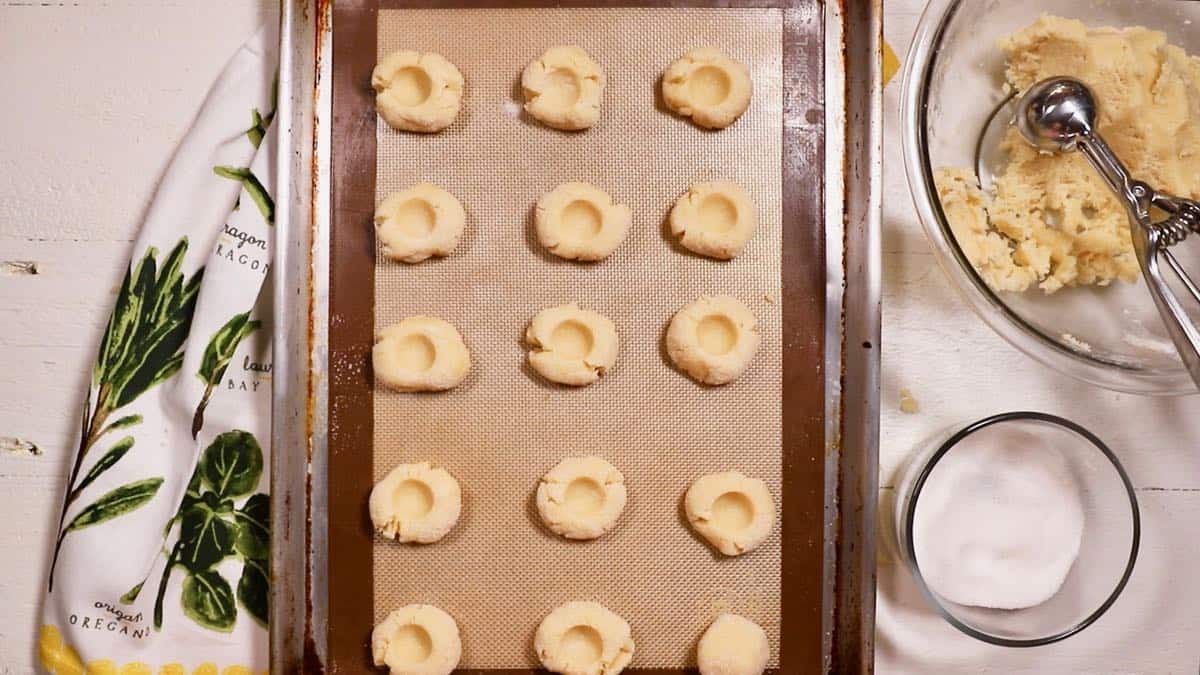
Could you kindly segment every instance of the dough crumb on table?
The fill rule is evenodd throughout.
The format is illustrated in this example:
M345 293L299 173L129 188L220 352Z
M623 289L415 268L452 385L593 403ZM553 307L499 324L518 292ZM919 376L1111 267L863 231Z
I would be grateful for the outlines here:
M385 56L373 70L371 84L376 93L376 108L379 115L392 127L398 130L428 133L440 131L450 125L456 118L460 110L464 84L464 79L457 67L439 54L410 51L398 51Z
M979 189L973 171L961 168L939 168L934 177L943 207L961 249L992 289L1020 292L1036 285L1049 294L1067 286L1106 285L1117 279L1134 283L1140 276L1125 209L1081 153L1047 154L1028 145L1014 126L1007 130L1000 147L1007 157L989 196ZM1167 42L1163 33L1142 28L1089 28L1080 21L1045 15L1028 27L998 42L1007 57L1006 82L1018 92L1045 78L1068 75L1089 85L1098 100L1098 129L1133 176L1171 194L1194 199L1200 197L1200 98L1200 59Z

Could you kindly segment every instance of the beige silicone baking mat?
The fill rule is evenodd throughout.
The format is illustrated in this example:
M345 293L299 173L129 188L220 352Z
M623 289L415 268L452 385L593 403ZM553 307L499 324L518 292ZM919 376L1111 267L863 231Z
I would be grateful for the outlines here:
M610 9L383 10L378 17L378 54L404 49L439 52L458 66L467 81L462 112L450 128L435 136L399 133L377 122L377 199L420 181L434 182L459 197L468 214L464 240L450 257L409 266L377 257L375 283L376 328L415 314L437 315L458 327L471 351L472 371L458 388L442 394L404 394L375 390L373 477L380 479L397 463L429 461L448 470L462 484L464 505L459 525L437 545L411 546L378 541L374 546L374 611L377 622L395 608L414 602L436 604L456 618L462 631L464 668L523 668L537 665L531 639L542 617L565 600L594 600L624 617L633 627L638 667L680 667L694 664L694 645L707 624L721 611L740 613L764 626L777 655L780 636L780 542L778 530L758 551L740 558L720 558L691 533L681 514L681 497L693 479L710 472L734 469L764 479L778 499L781 475L781 251L782 21L779 9ZM665 327L676 309L704 294L731 294L746 303L760 320L763 343L750 369L735 383L718 388L700 386L670 366L662 346ZM572 389L547 384L527 367L522 339L529 318L544 308L572 301L612 318L622 340L616 367L590 388ZM540 475L564 457L591 454L606 458L625 473L629 502L617 528L597 541L566 542L542 529L532 499ZM534 201L564 180L594 183L633 209L629 238L606 260L592 265L561 261L540 249L531 233ZM564 133L539 126L520 111L519 75L526 64L549 46L579 44L605 68L608 79L600 121L585 133ZM755 90L749 110L736 124L720 132L706 132L665 111L657 95L659 75L674 59L700 46L714 46L750 67ZM745 187L760 210L758 228L742 256L729 263L689 255L664 236L664 220L673 202L691 183L732 179Z

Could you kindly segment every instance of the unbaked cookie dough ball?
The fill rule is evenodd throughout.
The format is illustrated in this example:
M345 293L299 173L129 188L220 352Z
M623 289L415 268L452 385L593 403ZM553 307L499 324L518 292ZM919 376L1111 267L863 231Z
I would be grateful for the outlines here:
M543 476L537 490L536 501L540 516L549 529L566 538L579 540L596 539L614 527L625 506L627 494L623 474L611 464L596 456L566 458Z
M398 51L385 56L372 71L372 86L376 93L376 108L379 115L392 127L399 130L419 132L437 132L450 125L456 117L460 109L464 80L457 67L439 54L410 51Z
M434 468L427 462L399 465L373 487L369 500L369 513L375 529L383 537L405 543L433 543L443 538L457 522L461 512L461 491L458 482L444 469Z
M628 206L615 203L607 193L587 183L571 182L562 184L538 199L535 215L536 232L539 242L552 253L562 258L595 261L605 258L624 241L632 220L632 212Z
M629 624L619 616L595 602L567 602L554 610L544 618L536 632L534 643L535 650L543 666L552 672L564 675L618 675L630 662L634 652L634 645Z
M425 316L413 316L385 328L377 334L372 354L374 372L377 379L387 387L404 392L445 390L455 387L465 378L470 366L469 352L456 328L441 319Z
M730 182L697 183L678 199L671 211L669 221L671 232L685 248L702 255L723 260L732 259L741 253L754 231L757 219L756 209L747 192L738 184Z
M590 127L597 121L606 80L603 69L579 46L554 46L524 68L521 83L526 101L525 110L544 125L561 130L581 130Z
M449 675L458 665L461 655L461 642L458 628L453 618L442 609L429 605L411 604L392 612L372 631L371 644L374 665L388 667L391 675Z
M719 385L733 381L745 371L756 352L760 342L756 318L743 303L729 296L703 296L677 311L670 323L666 337L666 345L669 356L676 365L694 379L704 384Z
M685 495L685 509L688 520L694 530L722 554L736 556L752 551L764 542L772 531L775 515L774 501L765 483L736 472L727 472L703 476L694 482Z
M748 107L752 92L752 83L746 66L723 55L718 49L707 47L691 51L670 65L663 77L662 89L664 100L668 107L677 113L690 118L699 126L711 129L721 129L733 123Z
M416 263L433 256L447 256L458 244L464 229L465 213L463 206L452 194L437 186L424 182L407 189L392 193L377 207L374 219L377 239L380 243L384 255L391 259L407 263Z
M551 381L572 386L590 385L614 366L618 351L618 335L611 320L593 311L581 309L575 302L543 310L534 316L526 333L526 340L531 349L528 358L531 367L543 377Z
M770 659L770 645L765 632L760 626L741 616L726 613L719 616L713 621L700 639L697 650L697 664L701 675L761 675L766 669Z

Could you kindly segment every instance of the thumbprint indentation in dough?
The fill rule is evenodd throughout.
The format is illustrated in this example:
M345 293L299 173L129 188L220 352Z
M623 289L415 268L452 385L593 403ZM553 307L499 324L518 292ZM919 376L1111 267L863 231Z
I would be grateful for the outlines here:
M396 514L403 518L418 518L426 515L433 509L434 497L429 486L422 482L415 480L406 480L397 485L393 493L393 507Z
M576 240L585 240L593 238L602 231L603 217L596 205L584 200L576 200L567 205L563 210L561 215L562 231Z
M570 482L566 487L564 500L565 506L576 513L583 515L595 513L601 510L604 505L605 497L604 489L595 481L589 478L579 478Z
M432 82L430 77L422 67L408 67L397 71L389 87L400 104L407 106L417 106L428 100L432 93Z
M417 664L425 662L430 656L433 650L432 639L427 630L417 624L407 624L396 630L388 647L387 662L397 661L406 664Z
M689 94L694 102L706 106L718 105L728 97L732 86L732 82L729 76L723 69L713 66L706 66L696 70L688 80Z
M395 212L393 217L399 226L400 231L404 234L411 237L426 237L434 230L436 222L436 213L430 204L422 199L411 199L400 206Z
M737 343L737 328L728 317L721 315L710 315L700 321L696 328L698 345L707 353L718 356L729 353Z
M754 507L748 496L740 492L726 492L717 498L713 503L712 514L714 524L723 529L731 531L741 530L752 524L754 513Z
M436 348L431 340L427 336L419 334L412 334L402 339L396 346L396 354L399 366L404 369L419 372L423 372L431 369L436 359Z
M550 337L550 346L553 351L568 359L583 359L592 351L594 340L591 330L581 322L570 320L557 324Z
M714 193L706 196L700 204L698 210L698 224L701 230L710 232L723 233L731 231L737 224L738 214L736 205L727 197L721 194Z
M583 670L600 660L603 652L603 640L598 631L590 626L584 625L576 625L563 634L559 648L559 653L562 659L573 667Z
M581 89L577 74L564 68L556 68L547 73L544 90L540 93L546 103L554 107L567 108L574 105L580 99Z

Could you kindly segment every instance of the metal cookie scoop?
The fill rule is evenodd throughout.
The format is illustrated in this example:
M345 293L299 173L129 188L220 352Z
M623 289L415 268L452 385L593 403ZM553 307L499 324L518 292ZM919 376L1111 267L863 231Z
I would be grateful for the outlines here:
M1132 177L1096 130L1097 105L1091 91L1082 82L1069 78L1051 78L1035 84L1024 93L1017 105L1016 124L1023 137L1037 148L1051 152L1080 150L1124 204L1134 226L1131 231L1135 252L1157 308L1182 359L1193 380L1200 388L1200 331L1185 311L1174 291L1166 282L1159 261L1163 258L1196 303L1200 305L1200 291L1168 249L1194 232L1200 233L1200 205L1195 201L1165 194ZM1164 213L1165 217L1157 221L1151 220L1151 206Z

